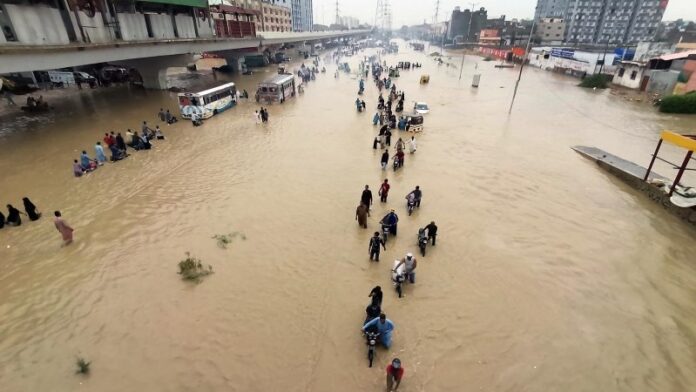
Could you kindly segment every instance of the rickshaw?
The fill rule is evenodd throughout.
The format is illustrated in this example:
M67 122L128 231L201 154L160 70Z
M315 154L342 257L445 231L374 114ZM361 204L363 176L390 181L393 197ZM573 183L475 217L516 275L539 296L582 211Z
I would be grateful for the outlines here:
M421 76L420 80L420 84L425 84L429 83L429 79L430 79L429 75L425 75L425 74Z
M412 116L406 117L406 131L413 132L422 132L423 130L423 124L424 120L423 116L419 115L416 115Z

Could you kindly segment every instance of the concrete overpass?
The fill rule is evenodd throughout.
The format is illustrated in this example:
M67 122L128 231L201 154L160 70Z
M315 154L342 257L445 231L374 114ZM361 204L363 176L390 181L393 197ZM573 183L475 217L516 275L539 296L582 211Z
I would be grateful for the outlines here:
M218 52L230 60L245 53L239 52L235 55L235 50L249 50L287 43L306 42L319 42L332 39L350 37L362 37L369 34L370 30L350 30L348 31L301 32L259 32L256 37L239 39L221 38L203 38L127 41L88 44L84 43L74 43L62 45L22 45L12 44L0 45L0 74L49 70L107 62L126 66L137 69L143 78L144 87L158 89L166 88L165 69L174 66L184 66L191 62L192 54L204 52Z

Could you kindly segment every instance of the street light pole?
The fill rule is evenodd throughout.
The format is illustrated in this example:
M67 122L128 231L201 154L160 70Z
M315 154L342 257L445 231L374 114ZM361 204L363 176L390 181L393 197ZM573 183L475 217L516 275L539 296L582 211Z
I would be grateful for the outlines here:
M523 69L527 58L529 53L530 48L533 34L536 22L536 17L532 24L527 44L520 68L517 81L516 82L512 98L509 109L508 114L511 114L515 100L522 74Z

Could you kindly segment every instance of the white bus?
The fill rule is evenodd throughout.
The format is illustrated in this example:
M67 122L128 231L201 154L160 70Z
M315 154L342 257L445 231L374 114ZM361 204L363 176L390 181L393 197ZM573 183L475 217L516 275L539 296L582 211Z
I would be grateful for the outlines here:
M260 83L255 96L257 102L263 102L261 101L282 103L287 99L295 96L296 92L296 87L294 77L294 75L288 74L279 74Z
M195 93L179 93L178 96L181 115L184 118L190 119L192 114L197 114L199 118L206 119L211 117L236 105L237 101L236 92L236 88L234 83L227 83L210 89Z

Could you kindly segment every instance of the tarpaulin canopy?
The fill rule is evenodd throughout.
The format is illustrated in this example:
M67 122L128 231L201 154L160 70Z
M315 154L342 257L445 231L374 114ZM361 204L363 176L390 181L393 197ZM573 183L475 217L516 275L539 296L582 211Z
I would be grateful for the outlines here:
M208 0L136 0L140 2L155 3L186 6L204 8L208 7Z

